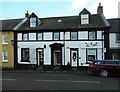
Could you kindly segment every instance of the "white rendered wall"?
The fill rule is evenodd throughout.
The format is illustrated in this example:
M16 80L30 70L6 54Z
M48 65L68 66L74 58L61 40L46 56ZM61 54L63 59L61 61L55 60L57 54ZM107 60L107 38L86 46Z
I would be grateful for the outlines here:
M44 59L44 65L51 65L51 49L49 45L53 44L54 43L59 43L64 44L64 41L42 41L38 42L36 41L32 41L30 42L18 42L18 62L22 64L35 64L37 63L36 58L36 48L40 48L44 48ZM64 65L64 62L66 66L68 61L70 62L70 48L78 48L78 52L79 54L78 58L79 66L80 66L82 62L84 66L88 65L84 63L86 63L86 49L90 48L90 49L92 48L97 49L97 54L98 59L102 59L102 41L65 41L65 51L63 46L62 51L62 65ZM29 48L30 52L30 61L32 62L20 62L21 60L21 48ZM83 32L78 32L78 36L80 40L85 39L83 40L88 39L88 32L86 31L81 31ZM52 40L52 34L53 36L52 32L47 32L49 33L43 33L44 40ZM29 33L29 39L33 40L36 39L36 34L34 33ZM66 40L70 40L70 32L66 32L65 34L65 38ZM61 32L60 35L60 39L63 40L64 38L64 32ZM16 36L18 36L18 40L22 40L22 33L20 33ZM91 46L87 47L86 44L86 43L88 44L92 43L93 44L97 43L97 45L95 46ZM97 36L99 40L101 37L101 33L103 32L97 32ZM65 52L65 59L64 56L64 50ZM45 44L46 46L46 47L45 49L44 46ZM104 44L103 45L104 47Z
M18 62L21 64L36 64L37 63L36 58L36 48L40 48L44 48L44 59L44 65L50 65L51 63L51 49L49 45L53 44L55 42L18 42L18 47L17 45L18 49ZM30 61L32 62L20 62L21 60L21 48L29 48L29 52L30 54L29 53ZM62 44L64 43L62 42L57 42ZM45 44L46 46L46 47L45 49L44 46Z

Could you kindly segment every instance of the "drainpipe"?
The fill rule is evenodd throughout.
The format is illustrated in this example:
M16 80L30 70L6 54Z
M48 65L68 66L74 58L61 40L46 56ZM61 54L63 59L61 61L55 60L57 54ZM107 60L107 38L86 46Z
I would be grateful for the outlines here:
M65 65L65 33L66 29L64 32L64 67Z
M102 31L102 61L104 58L103 59L104 53L104 45L103 47L104 37L103 39L104 35L104 31Z

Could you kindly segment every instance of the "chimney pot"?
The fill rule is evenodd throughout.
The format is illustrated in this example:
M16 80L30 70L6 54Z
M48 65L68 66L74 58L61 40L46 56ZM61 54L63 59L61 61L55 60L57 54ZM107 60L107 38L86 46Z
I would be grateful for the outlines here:
M29 14L28 10L26 14L25 12L25 18L29 16Z
M103 14L103 5L102 7L100 2L97 10L97 14Z

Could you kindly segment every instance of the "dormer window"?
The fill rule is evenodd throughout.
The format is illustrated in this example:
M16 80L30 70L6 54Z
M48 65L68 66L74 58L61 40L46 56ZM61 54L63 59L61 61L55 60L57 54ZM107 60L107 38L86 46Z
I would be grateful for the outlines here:
M29 26L32 27L36 27L40 26L41 22L40 20L35 13L32 13L29 17Z
M81 14L81 24L89 24L89 15L87 14Z
M80 19L80 23L81 25L84 24L90 24L90 12L88 10L84 8L79 14Z
M38 19L34 18L30 18L30 27L36 27L37 26L36 21Z

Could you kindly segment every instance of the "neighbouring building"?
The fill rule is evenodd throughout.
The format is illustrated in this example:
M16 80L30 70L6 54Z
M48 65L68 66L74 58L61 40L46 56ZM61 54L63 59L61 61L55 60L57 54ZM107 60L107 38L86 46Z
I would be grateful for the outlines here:
M103 12L103 7L99 4L97 12L97 14L91 14L88 10L84 8L79 14L78 16L74 16L56 17L44 18L40 18L34 13L33 12L30 16L28 12L26 13L26 17L19 22L13 29L14 35L14 62L15 68L26 68L47 67L52 67L52 68L57 66L62 67L67 66L69 63L71 67L75 67L88 66L89 62L90 62L97 59L102 60L109 57L109 52L108 54L109 43L107 43L109 40L109 31L110 25L106 18L104 17Z
M116 18L112 19L108 19L109 22L111 26L111 29L109 31L109 51L110 57L108 58L113 59L120 59L120 18Z
M12 19L10 20L4 20L0 21L2 24L2 30L0 32L0 39L1 47L0 54L0 58L2 66L2 69L13 69L14 67L14 33L12 32L12 28L14 28L14 26L15 26L22 20L18 19L20 20Z

